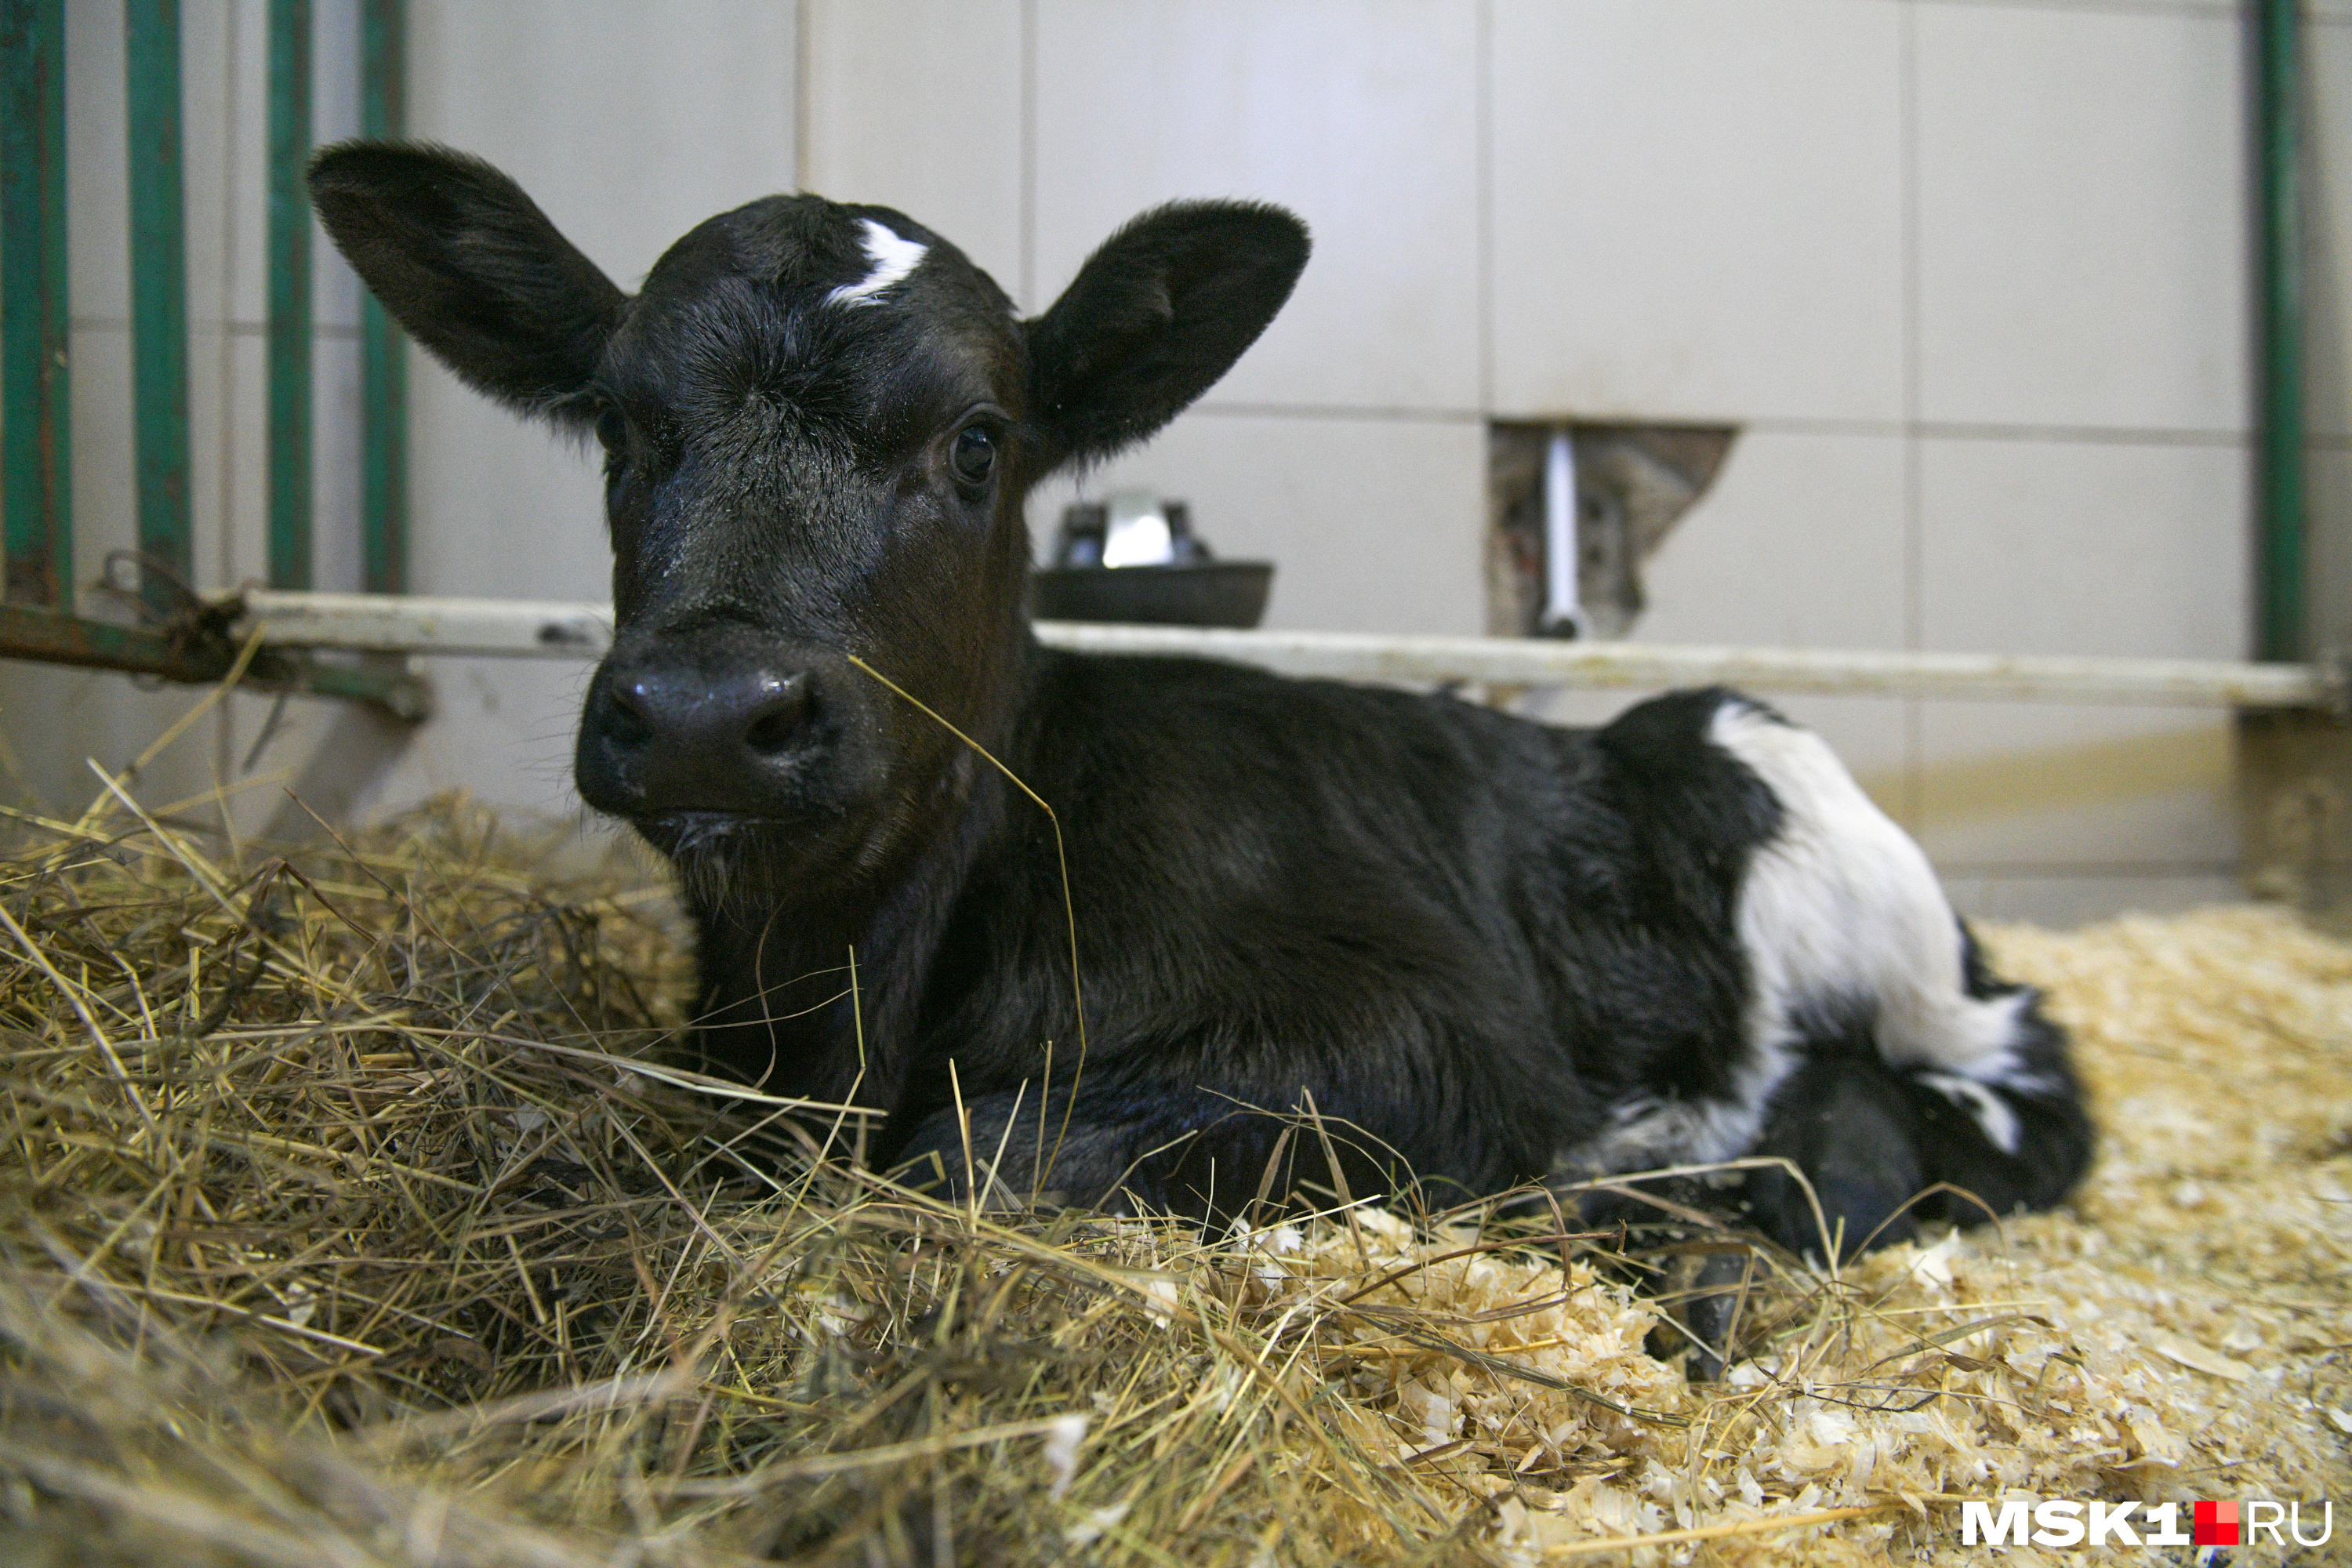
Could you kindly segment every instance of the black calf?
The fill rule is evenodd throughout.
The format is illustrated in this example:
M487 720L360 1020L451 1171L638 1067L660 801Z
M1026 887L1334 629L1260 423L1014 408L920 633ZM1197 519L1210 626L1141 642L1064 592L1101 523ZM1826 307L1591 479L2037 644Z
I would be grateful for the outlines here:
M322 153L310 177L322 221L373 289L432 352L478 388L604 445L618 636L592 685L578 746L580 792L671 856L700 935L701 1047L713 1064L782 1095L856 1100L887 1112L876 1157L940 1165L963 1183L967 1146L1015 1194L1039 1184L1073 1201L1228 1215L1255 1196L1278 1147L1288 1173L1376 1192L1412 1173L1468 1193L1776 1152L1803 1168L1848 1243L1907 1233L1904 1200L1942 1181L1999 1210L2056 1202L2084 1167L2090 1138L2061 1039L2026 994L1989 980L1920 855L1808 732L1720 690L1660 698L1593 731L1548 729L1443 699L1276 678L1206 661L1074 657L1040 648L1026 628L1024 495L1041 476L1143 438L1214 382L1280 309L1308 250L1297 220L1270 207L1197 203L1147 213L1105 244L1053 308L1029 321L950 244L892 210L780 195L711 218L674 246L632 297L609 284L502 174L446 151L357 143ZM1811 1207L1785 1177L1761 1175L1736 1194L1756 1224L1794 1247L1821 1247ZM1324 1170L1321 1135L1282 1141L1283 1119L1312 1110L1346 1150ZM1054 825L950 723L1055 806L1066 841L1070 907ZM1072 917L1085 988L1084 1061L1069 972ZM1943 1194L1914 1212L1972 1218L1975 1205Z

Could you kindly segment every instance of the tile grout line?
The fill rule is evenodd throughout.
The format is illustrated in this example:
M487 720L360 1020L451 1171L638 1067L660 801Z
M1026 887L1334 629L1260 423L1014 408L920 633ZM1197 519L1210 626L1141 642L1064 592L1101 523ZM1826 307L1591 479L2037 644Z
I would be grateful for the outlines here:
M1474 156L1477 258L1476 300L1477 366L1481 423L1491 419L1496 404L1494 303L1495 289L1493 83L1493 0L1478 0L1475 12L1475 68ZM1481 512L1486 498L1481 497Z
M794 183L796 190L805 194L812 187L814 166L814 132L812 8L816 0L796 0L793 8L793 75Z
M1037 0L1022 0L1020 16L1019 228L1020 302L1025 314L1040 313L1036 271L1037 178Z
M1898 15L1898 57L1899 259L1902 300L1903 499L1904 623L1906 647L1916 652L1924 641L1924 540L1921 414L1921 377L1917 13L1916 0L1906 0ZM1924 826L1925 709L1922 700L1909 696L1903 700L1905 770L1903 796L1905 823L1915 834Z
M1923 0L1953 8L2023 10L2094 15L2218 19L2229 19L2240 14L2234 0Z
M1676 414L1660 420L1633 418L1631 422L1677 425L1737 424L1746 433L2024 444L2040 443L2157 448L2181 447L2225 449L2247 447L2253 437L2246 431L2097 426L2009 425L1946 420L1853 419L1801 416ZM1263 402L1209 398L1186 410L1189 416L1465 424L1510 416L1482 408ZM2308 437L2313 450L2352 450L2352 435L2323 434ZM1595 415L1595 422L1608 423L1608 415Z

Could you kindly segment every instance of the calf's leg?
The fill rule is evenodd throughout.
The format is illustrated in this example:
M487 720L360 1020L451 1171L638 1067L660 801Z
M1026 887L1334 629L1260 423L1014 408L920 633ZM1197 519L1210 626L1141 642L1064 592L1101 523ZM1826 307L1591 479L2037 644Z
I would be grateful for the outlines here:
M1404 1174L1376 1143L1339 1120L1303 1126L1299 1118L1241 1105L1231 1097L1187 1088L1085 1083L1073 1098L1057 1088L1046 1107L1031 1089L992 1093L926 1116L885 1160L904 1180L962 1201L977 1190L986 1206L1015 1206L1035 1201L1121 1214L1173 1214L1222 1226L1245 1215L1261 1194L1279 1203L1302 1185L1366 1195L1393 1190Z

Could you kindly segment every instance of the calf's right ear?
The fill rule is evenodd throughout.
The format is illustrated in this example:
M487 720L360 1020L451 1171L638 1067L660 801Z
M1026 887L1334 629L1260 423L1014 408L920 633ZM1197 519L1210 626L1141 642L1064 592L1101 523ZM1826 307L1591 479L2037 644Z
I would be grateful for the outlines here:
M583 395L626 297L563 237L515 183L481 160L426 144L351 142L320 151L308 172L311 200L329 235L379 300L427 350L470 385L524 412L568 425L593 419Z

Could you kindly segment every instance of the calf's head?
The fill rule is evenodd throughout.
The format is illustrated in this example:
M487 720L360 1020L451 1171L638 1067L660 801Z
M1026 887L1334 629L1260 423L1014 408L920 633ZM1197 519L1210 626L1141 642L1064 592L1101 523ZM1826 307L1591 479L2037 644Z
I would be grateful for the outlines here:
M322 224L369 287L429 352L478 390L603 446L617 623L614 646L592 679L578 741L576 783L590 805L631 819L661 849L802 887L877 873L915 845L973 774L970 755L943 730L849 662L856 655L983 743L1002 737L1020 699L1025 664L1026 490L1055 468L1099 458L1155 431L1224 373L1285 301L1308 251L1304 227L1278 208L1228 203L1178 204L1140 216L1106 243L1042 317L1018 320L1005 294L951 245L896 211L802 195L767 197L708 220L676 243L629 296L570 245L516 184L479 160L428 146L356 142L321 152L309 179Z

